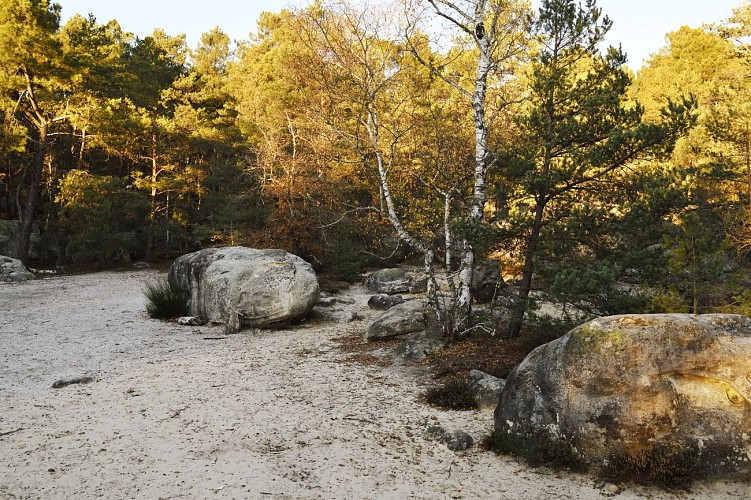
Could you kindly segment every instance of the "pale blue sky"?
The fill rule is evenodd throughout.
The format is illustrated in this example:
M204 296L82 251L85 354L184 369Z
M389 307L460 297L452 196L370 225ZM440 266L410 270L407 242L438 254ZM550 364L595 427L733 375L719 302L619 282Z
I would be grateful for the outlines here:
M308 0L133 0L55 0L63 6L63 21L76 13L84 15L92 12L101 23L116 18L124 29L142 37L147 35L156 27L164 28L170 35L185 33L190 46L194 47L202 33L218 26L234 40L247 38L255 30L257 17L261 11L278 11L286 6L308 4ZM598 4L615 23L608 39L608 44L621 44L629 59L629 66L636 71L646 59L664 45L664 35L684 25L697 27L704 23L714 23L729 17L733 8L742 4L742 0L599 0ZM533 4L539 5L539 0L533 0Z

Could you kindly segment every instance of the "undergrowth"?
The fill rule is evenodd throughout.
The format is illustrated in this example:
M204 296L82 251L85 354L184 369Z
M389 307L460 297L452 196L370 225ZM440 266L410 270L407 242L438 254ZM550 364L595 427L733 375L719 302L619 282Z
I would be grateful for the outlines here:
M425 399L427 403L438 408L454 410L469 410L476 409L478 406L474 396L469 389L468 380L457 377L449 379L442 384L438 386L428 389L425 394Z
M166 280L145 283L144 292L146 299L146 311L151 318L162 319L168 319L187 315L187 297L184 293L174 290Z

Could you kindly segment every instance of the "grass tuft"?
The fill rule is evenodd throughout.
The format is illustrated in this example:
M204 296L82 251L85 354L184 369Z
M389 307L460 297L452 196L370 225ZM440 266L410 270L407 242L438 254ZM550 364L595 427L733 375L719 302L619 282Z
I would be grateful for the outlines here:
M697 446L691 443L679 441L664 440L656 442L653 446L635 451L618 450L611 453L602 472L603 478L611 482L624 481L632 481L640 484L657 485L667 489L689 489L694 481L706 477L708 472L701 464L700 456L701 452Z
M145 285L144 292L146 299L146 311L151 318L162 319L168 319L187 315L187 297L185 294L172 289L168 282L165 280L152 282Z

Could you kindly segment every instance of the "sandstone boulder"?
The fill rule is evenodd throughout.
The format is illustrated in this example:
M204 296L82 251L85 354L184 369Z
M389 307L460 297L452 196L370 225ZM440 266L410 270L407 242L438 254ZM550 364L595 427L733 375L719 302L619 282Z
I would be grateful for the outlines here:
M403 269L397 268L388 268L372 272L367 277L365 281L365 287L376 293L383 294L390 294L405 293L409 292L413 284L415 278L413 274Z
M27 270L20 260L5 256L0 255L0 282L20 282L35 279L35 275Z
M501 275L501 267L498 260L488 259L476 263L473 269L473 274L471 283L471 287L473 299L479 303L487 304L491 302L495 296L498 289L504 286L503 279Z
M376 340L394 337L404 336L421 332L425 329L424 314L423 315L424 303L417 300L413 300L394 306L383 313L371 324L366 333L366 340Z
M169 283L174 289L185 292L189 298L189 311L191 316L203 316L212 322L226 323L237 314L243 326L264 327L300 319L309 313L319 300L319 285L315 274L309 263L296 256L280 250L272 249L262 250L243 247L226 247L202 250L184 255L175 260L169 272Z
M588 465L618 467L653 465L665 469L690 467L707 475L751 474L751 318L737 315L712 314L699 316L676 314L659 315L627 315L599 318L574 329L561 338L535 349L508 377L495 413L496 435L505 442L504 448L524 455L553 450L559 456L566 455Z

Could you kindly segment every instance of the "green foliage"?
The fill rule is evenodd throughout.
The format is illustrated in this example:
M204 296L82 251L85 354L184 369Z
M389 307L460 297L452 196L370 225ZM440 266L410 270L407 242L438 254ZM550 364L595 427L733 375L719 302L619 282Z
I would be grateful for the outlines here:
M572 0L542 2L538 23L541 52L530 68L530 97L528 109L518 118L519 136L502 157L507 165L503 173L517 185L516 192L504 196L521 244L520 258L524 263L522 281L510 328L511 335L519 334L534 274L547 259L552 259L550 248L563 247L569 250L568 260L600 260L602 250L612 246L612 242L583 241L581 227L594 229L602 225L600 220L616 220L612 216L619 208L617 199L611 204L599 197L603 187L617 179L636 156L656 156L671 148L676 139L692 126L694 102L689 99L666 102L658 124L645 122L642 107L628 102L627 92L632 79L623 66L626 57L619 50L611 48L603 55L596 49L611 25L592 1L582 5ZM615 274L603 267L589 266L589 270L559 278L559 291L577 281L578 285L570 294L583 305L583 300L595 300L601 307L620 309L624 297L595 297L593 287L607 287L606 295L611 295Z
M496 226L480 220L475 220L468 218L457 218L451 222L450 227L452 231L458 239L467 239L472 245L477 259L480 260L487 257L499 237L499 231Z
M647 307L646 312L651 313L686 313L690 312L690 307L686 302L686 301L676 289L672 288L660 290L652 296Z
M78 264L90 262L101 262L130 260L131 252L137 252L140 246L137 241L136 230L145 218L147 208L143 202L125 189L123 180L108 176L96 176L80 170L71 170L60 181L58 194L55 200L58 206L60 231L64 235L63 244L65 260Z
M727 280L726 270L729 260L720 221L712 211L699 209L683 214L678 224L671 233L665 234L663 245L667 252L667 265L665 281L673 296L680 294L693 313L706 312L708 306L715 305L713 296L720 287L719 283Z
M470 410L478 408L475 396L469 391L468 382L465 378L452 378L439 385L431 388L426 391L425 398L428 404L440 408L454 410Z
M325 236L326 247L321 259L321 271L325 272L335 279L351 283L360 280L362 274L371 261L367 254L361 237L351 228L335 228L334 233Z
M187 295L174 290L166 280L145 283L144 290L144 294L146 298L146 311L151 318L162 319L170 319L186 315L188 311L187 306L188 299Z

